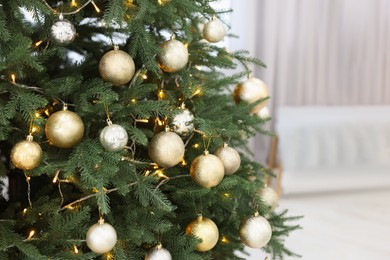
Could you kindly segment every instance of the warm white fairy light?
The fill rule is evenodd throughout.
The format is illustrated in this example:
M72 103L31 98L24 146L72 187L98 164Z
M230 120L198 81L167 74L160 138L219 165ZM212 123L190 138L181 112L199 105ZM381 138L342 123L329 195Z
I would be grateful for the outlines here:
M32 238L35 234L35 230L31 230L28 237L27 236L27 240L31 240Z

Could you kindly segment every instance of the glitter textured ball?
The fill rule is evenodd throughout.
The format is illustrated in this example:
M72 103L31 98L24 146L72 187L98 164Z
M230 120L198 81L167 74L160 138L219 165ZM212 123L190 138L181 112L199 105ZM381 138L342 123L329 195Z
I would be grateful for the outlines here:
M171 72L176 72L182 69L187 65L189 56L188 51L185 45L181 42L172 38L171 40L166 41L161 44L162 51L158 57L158 63L160 67L163 71L173 73Z
M247 246L253 248L261 248L267 245L271 238L272 234L272 228L267 219L261 216L256 214L256 215L244 220L241 224L239 230L241 241Z
M89 249L95 253L99 254L103 254L111 251L114 247L117 241L117 234L114 228L109 224L104 222L104 220L100 220L97 224L92 225L89 229L86 235L86 242Z
M217 226L211 219L203 217L204 216L198 216L198 218L190 223L187 227L186 230L186 235L192 235L202 240L197 246L196 249L198 251L203 252L211 250L217 243L219 238L219 231Z
M35 168L40 164L42 157L42 150L39 144L33 141L33 135L28 135L26 140L18 142L19 143L15 144L11 151L10 156L12 163L18 168L24 170L31 170Z
M225 28L223 24L220 20L216 19L213 19L204 25L203 32L203 38L212 43L215 43L223 40L225 36L226 32Z
M113 124L109 121L108 120L108 125L101 130L99 138L101 145L108 151L119 151L123 149L124 149L127 144L128 140L128 135L126 131L121 125Z
M64 19L62 15L60 15L59 20L54 23L51 27L51 37L58 45L62 45L62 46L72 43L76 36L76 30L72 23L68 20Z
M254 78L249 78L249 79L242 83L238 84L235 88L233 96L236 103L238 103L242 101L244 101L251 104L263 98L265 98L269 96L268 88L266 84L262 81L260 79ZM265 100L259 104L254 107L251 111L252 113L256 113L266 106L267 105L269 101Z
M145 257L145 260L172 260L172 257L170 253L167 249L163 248L162 245L158 245L150 250L149 251Z
M49 117L47 121L45 126L45 130L46 136L50 142L52 144L57 147L64 148L70 148L74 146L82 140L84 133L84 125L82 120L76 113L67 110L67 106L64 106L64 110L56 112Z
M262 200L270 209L270 211L273 211L278 205L279 201L279 197L277 193L273 188L267 186L265 187L260 189L259 192L258 192Z
M223 180L224 174L224 167L220 159L216 156L208 153L206 150L205 153L195 158L191 165L190 169L190 173L192 178L196 183L205 188L211 188L216 186Z
M187 137L193 132L194 128L194 122L193 124L194 117L192 113L187 109L182 109L181 111L172 118L170 125L173 131L179 135L184 138Z
M150 158L157 164L161 167L167 168L172 167L176 165L183 159L185 151L185 147L183 142L181 138L177 134L172 132L165 131L157 134L153 137L149 143L148 148Z
M99 73L103 80L109 82L115 86L120 86L128 83L133 78L135 71L135 66L134 62L132 58L129 54L125 52L120 50L116 45L115 49L108 52L102 57L99 63Z
M215 152L215 155L220 159L223 164L225 172L225 175L231 175L235 173L239 168L241 163L240 155L239 154L234 148L230 147L225 143L224 144L224 145Z

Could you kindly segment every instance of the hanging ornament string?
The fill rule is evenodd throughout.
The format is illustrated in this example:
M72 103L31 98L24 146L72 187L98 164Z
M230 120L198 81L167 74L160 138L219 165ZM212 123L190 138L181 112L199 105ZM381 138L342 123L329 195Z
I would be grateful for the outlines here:
M104 107L107 118L107 122L111 122L110 116L108 108L108 104L107 106L106 102L103 102Z
M91 3L94 7L97 13L98 12L99 14L100 10L94 2L93 0L89 0L80 7L77 9L73 11L69 12L64 12L58 11L54 9L48 4L46 0L42 0L44 3L53 13L58 14L60 13L61 14L65 16L66 15L70 15L77 14L79 12Z
M205 151L208 151L209 147L211 143L211 135L208 139L207 144L206 143L207 135L204 135L202 136L204 148Z

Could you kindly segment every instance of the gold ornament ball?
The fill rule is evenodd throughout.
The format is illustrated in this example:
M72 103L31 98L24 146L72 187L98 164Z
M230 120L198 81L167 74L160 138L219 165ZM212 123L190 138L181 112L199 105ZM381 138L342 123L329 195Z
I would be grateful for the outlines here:
M235 88L233 95L235 102L238 103L243 101L250 104L255 102L261 99L269 96L268 86L261 80L256 78L250 78L242 83L238 84ZM254 114L258 112L268 104L269 100L265 100L259 104L254 107L250 112Z
M52 145L61 148L70 148L74 146L82 140L84 133L84 125L82 119L75 113L71 111L68 111L66 107L64 107L64 110L56 112L49 117L45 126L45 130L46 136Z
M153 137L149 143L148 148L150 158L157 164L161 167L167 168L172 167L178 164L183 159L185 151L185 147L184 143L180 137L180 136L172 132L165 131L157 134Z
M115 86L120 86L125 84L129 82L133 78L135 71L135 65L133 60L131 56L127 53L116 48L108 52L101 58L99 65L99 73L103 80L111 83Z
M114 247L117 241L117 234L115 229L109 224L104 222L104 220L100 220L97 224L92 225L87 232L86 237L86 242L89 249L95 253L99 254L103 254L111 251Z
M225 28L223 24L220 20L216 19L213 19L204 25L203 32L203 38L212 43L214 43L222 41L224 38L226 33Z
M18 168L24 170L31 170L35 168L40 164L42 157L42 150L39 144L33 141L32 135L29 135L26 140L18 142L12 149L10 154L11 162Z
M187 65L189 56L187 48L183 43L174 39L166 41L161 44L162 51L158 57L158 62L159 66L163 71L171 73L176 72L182 69Z
M163 248L162 245L158 245L150 250L145 257L145 260L172 260L172 257L170 253L167 249Z
M192 178L196 183L205 188L211 188L216 186L223 180L224 174L224 166L220 159L216 156L208 153L206 150L205 153L195 158L191 165L190 170L190 174Z
M278 205L279 201L279 197L277 193L273 188L267 186L265 187L260 189L258 192L262 200L270 209L270 211L273 211Z
M235 173L239 168L241 163L240 155L239 154L234 148L230 147L225 143L224 145L215 152L215 155L220 159L223 164L225 173L225 175L231 175Z
M202 216L198 216L198 218L190 223L187 227L186 230L186 235L192 235L202 240L197 246L196 249L198 251L203 252L211 250L217 243L219 238L219 233L217 225L210 219Z
M240 232L239 230L241 241L247 246L253 248L261 248L267 245L270 240L272 236L272 228L267 219L261 216L256 214L256 215L244 220L240 226Z

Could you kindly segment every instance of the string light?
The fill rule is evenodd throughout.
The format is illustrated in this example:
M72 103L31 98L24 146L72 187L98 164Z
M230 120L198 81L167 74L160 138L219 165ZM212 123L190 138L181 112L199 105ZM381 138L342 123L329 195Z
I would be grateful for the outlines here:
M198 148L200 145L197 143L196 142L193 146L193 148Z
M34 114L36 118L39 118L41 115L41 113L37 111L38 112L34 112L36 113Z
M12 84L16 84L16 75L15 74L11 74L11 82Z
M22 212L24 216L26 214L28 209L26 208L24 208Z
M170 2L172 0L158 0L158 2L160 5L164 5Z
M39 127L35 126L34 125L31 129L32 134L33 133L35 133L39 132Z
M41 40L35 43L36 48L37 47L38 47L44 42Z
M55 175L55 177L54 177L52 182L55 183L57 182L59 174L60 171L57 171Z
M160 120L160 118L156 118L155 122L160 126L162 126L166 123L165 122L164 120Z
M131 99L132 104L133 103L136 103L138 101L135 99Z
M27 240L31 240L35 233L35 230L31 230L28 237L27 236Z
M193 95L194 96L199 95L197 94L201 94L202 91L201 88L197 88Z
M200 71L202 70L202 67L199 65L195 65L195 68Z
M73 250L76 255L77 253L78 255L79 251L76 245L73 245Z
M226 198L230 198L231 194L230 196L230 193L224 193L224 195Z
M150 121L147 119L137 119L136 122L147 123Z
M165 99L166 96L164 90L162 89L161 88L158 92L158 98L161 99Z
M186 166L187 164L186 160L184 158L181 163L182 166Z
M169 177L165 175L163 171L162 170L158 170L154 173L160 178L168 179Z
M76 0L72 0L70 4L71 7L77 7L77 3Z
M230 242L228 238L224 235L222 235L221 240L221 242L226 244Z
M94 7L97 13L100 13L100 9L99 8L95 3L94 1L91 1L91 3Z
M142 78L146 80L148 78L147 74L143 74L145 75L142 75Z

